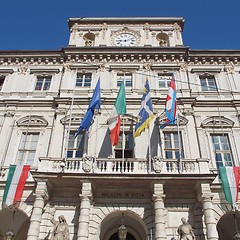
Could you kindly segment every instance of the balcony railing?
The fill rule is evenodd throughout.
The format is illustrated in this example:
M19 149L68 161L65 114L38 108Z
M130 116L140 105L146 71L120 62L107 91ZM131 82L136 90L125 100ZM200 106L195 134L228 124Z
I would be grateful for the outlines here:
M157 157L152 159L151 163L145 159L128 158L123 160L110 158L110 159L95 159L91 157L85 157L80 159L66 159L66 160L59 158L39 158L39 162L38 166L31 167L31 171L47 172L52 173L79 173L112 174L180 174L178 173L187 174L204 174L213 173L213 169L209 167L209 159L182 159L181 161L174 159L161 159ZM6 180L8 174L9 166L2 166L0 169L0 180ZM148 168L151 167L151 170Z
M109 159L96 159L87 156L80 159L68 159L40 158L39 161L38 171L43 172L54 172L77 173L87 173L110 174L148 174L146 173L157 174L159 173L164 174L176 174L180 173L185 174L199 174L210 173L209 163L209 159L183 159L180 161L176 159L163 159L156 157L152 158L151 162L145 159L128 158L123 160L124 159L107 158Z

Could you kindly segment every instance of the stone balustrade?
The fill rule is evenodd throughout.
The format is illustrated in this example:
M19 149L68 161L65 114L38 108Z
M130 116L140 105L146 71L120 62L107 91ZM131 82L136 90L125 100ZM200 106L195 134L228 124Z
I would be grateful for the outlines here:
M43 158L39 158L39 163L37 167L31 168L31 170L42 172L51 172L78 173L113 174L149 174L147 173L156 174L180 174L178 173L187 174L203 174L212 173L212 168L210 171L209 163L209 159L182 159L181 161L174 159L163 159L156 157L152 158L151 164L152 168L150 173L148 169L149 163L146 159L126 158L128 159L122 159L109 158L101 159L96 159L88 156L83 158L70 159L52 158L45 157ZM6 179L8 172L8 167L3 166L1 169L0 179Z
M145 174L149 173L148 168L149 162L145 159L128 158L123 160L124 159L107 158L109 159L96 159L88 156L80 159L66 159L40 158L39 166L37 171L46 172L62 172L91 173L117 174L121 173L132 174ZM163 159L156 157L152 159L151 166L152 166L151 173L173 174L177 174L181 171L182 174L197 174L204 173L202 174L210 173L209 163L209 159L182 159L181 161L174 159Z

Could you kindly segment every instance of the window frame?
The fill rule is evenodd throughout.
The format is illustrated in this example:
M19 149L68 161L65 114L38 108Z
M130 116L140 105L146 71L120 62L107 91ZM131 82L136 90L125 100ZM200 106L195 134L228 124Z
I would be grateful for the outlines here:
M215 163L217 168L221 166L234 166L234 158L233 153L229 136L229 134L225 132L221 133L210 133L211 142L213 151L214 153ZM216 149L213 137L216 137L221 138L224 137L226 141L225 140L225 144L227 143L228 149L222 149L222 144L223 146L224 142L222 142L221 139L219 139L220 141L218 141L219 149ZM230 160L225 160L224 154L229 154ZM219 157L218 159L217 154L221 157L221 161L218 161Z
M75 83L75 87L84 88L91 88L92 84L92 72L77 72L76 80ZM87 80L89 81L86 81Z
M199 75L200 85L201 87L201 91L206 92L217 92L218 90L217 82L216 80L216 76L213 74L201 74L203 75ZM213 85L209 84L210 82L211 80L213 84L214 83ZM204 86L203 82L204 80L206 84Z
M135 146L133 132L131 131L124 131L125 139L125 143L124 156L125 158L129 158L125 156L131 156L130 158L132 158L133 158L134 154L134 144ZM118 144L115 146L114 151L115 153L115 158L122 158L123 143L122 138L123 140L123 131L121 131L119 135L119 137ZM119 155L119 157L116 156L117 155Z
M0 91L2 91L4 83L6 79L6 76L2 75L0 75Z
M76 130L70 130L70 132L66 134L69 134L68 138L68 142L66 142L67 147L66 152L66 157L69 159L82 158L85 152L85 140L86 136L85 131L82 131L75 139ZM81 151L79 151L79 146L81 143Z
M23 131L20 139L19 146L17 152L17 163L21 162L28 165L33 166L34 166L35 161L36 157L40 135L40 131L33 131L27 132L29 131ZM34 140L34 136L37 136L37 140L33 141L31 140ZM35 142L37 143L35 145L32 149L32 144ZM33 158L29 159L30 154L34 155L33 156ZM20 155L21 153L21 157Z
M158 73L157 76L157 84L159 85L157 85L159 89L168 89L173 76L172 73ZM160 86L160 82L165 82L164 83L164 86ZM162 81L161 81L161 77L163 77Z
M179 132L180 136L179 135L180 139L181 147L180 145L181 151L181 155L179 155L179 143L178 143L176 147L176 141L179 142L178 134L178 131L164 131L163 134L163 138L164 148L163 146L164 157L167 159L184 159L184 146L183 142L182 131ZM170 135L170 147L167 146L166 141L166 136L169 135ZM168 157L168 152L171 152L171 158L169 155Z
M118 89L121 85L123 80L124 82L124 84L125 88L130 89L128 88L133 88L133 74L134 73L130 72L125 73L119 72L117 74L117 87Z
M49 91L51 87L52 79L52 75L38 75L36 81L34 90L37 91ZM38 84L41 80L42 82L41 84L38 88Z

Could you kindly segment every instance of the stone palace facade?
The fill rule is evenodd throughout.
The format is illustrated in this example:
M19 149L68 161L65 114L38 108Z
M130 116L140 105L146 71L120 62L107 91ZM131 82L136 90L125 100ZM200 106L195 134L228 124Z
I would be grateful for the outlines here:
M24 163L32 166L18 208L0 208L0 239L9 239L5 235L12 231L16 240L38 240L51 239L54 226L51 220L63 215L68 225L70 239L85 240L113 240L118 239L119 226L124 225L127 230L126 240L169 240L178 239L177 230L183 217L187 218L192 227L197 240L232 240L240 227L240 216L237 209L233 211L229 203L225 199L218 173L218 166L239 166L240 144L240 50L193 50L184 45L182 38L184 19L177 17L159 17L137 18L70 18L68 22L70 31L69 46L55 51L0 51L0 134L1 138L0 151L0 200L2 200L10 164ZM126 94L127 112L124 116L118 145L114 147L110 144L108 122L120 85L124 79ZM149 128L135 139L133 133L141 103L145 79L149 80L154 113L154 118ZM101 85L101 111L94 116L94 120L88 133L82 132L78 137L73 138L87 109L98 79ZM164 113L165 101L172 74L174 74L177 92L177 124L168 126L163 129L158 128L165 119Z

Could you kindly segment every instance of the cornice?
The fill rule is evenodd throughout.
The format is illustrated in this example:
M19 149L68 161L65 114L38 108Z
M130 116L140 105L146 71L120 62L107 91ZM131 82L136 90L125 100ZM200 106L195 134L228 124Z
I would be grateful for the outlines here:
M62 64L64 61L64 57L62 51L51 51L39 50L41 51L35 50L27 50L29 51L23 50L19 50L15 51L0 51L0 67L1 65L20 64L46 64L51 65Z
M63 51L66 56L66 62L96 62L100 61L111 62L132 62L136 61L140 62L157 61L169 61L167 62L176 61L183 61L186 57L187 52L189 47L151 47L145 46L147 47L72 47L64 48Z
M77 23L79 25L91 24L95 24L102 25L103 23L116 25L117 24L147 24L145 23L154 24L171 24L173 25L177 23L183 30L185 19L181 17L103 17L105 18L100 17L96 17L90 18L86 17L82 17L80 18L69 18L68 22L69 28L70 29L71 29L73 25Z
M64 63L85 62L144 62L185 62L189 65L209 65L234 64L240 64L240 50L191 50L188 46L165 47L153 47L149 46L139 47L109 47L105 46L95 47L81 47L69 46L58 51L45 51L43 50L39 51L35 50L21 51L20 50L14 51L0 51L0 66L17 65L34 65L38 66L40 65L45 66L60 65Z

